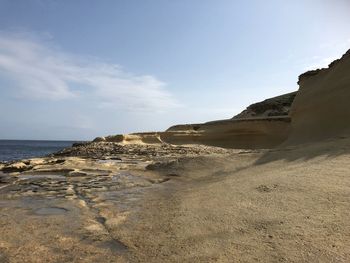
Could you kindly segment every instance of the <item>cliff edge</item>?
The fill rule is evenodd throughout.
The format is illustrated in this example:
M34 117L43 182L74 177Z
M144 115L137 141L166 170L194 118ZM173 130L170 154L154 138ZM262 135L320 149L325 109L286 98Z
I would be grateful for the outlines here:
M350 50L339 59L331 63L328 68L320 69L307 72L299 76L298 84L300 88L292 105L290 114L291 118L291 129L287 143L293 144L317 141L333 137L346 136L350 134L350 124L348 121L350 117L350 109L349 105L350 97Z
M229 148L253 149L264 148L273 148L283 144L297 144L311 142L329 138L347 136L350 132L350 125L347 121L350 117L350 108L348 104L350 100L350 50L341 58L333 62L326 68L309 71L299 76L299 90L294 92L267 99L249 106L239 114L230 119L213 121L204 123L175 125L162 132L135 133L126 135L115 135L104 138L95 138L96 142L100 141L115 142L125 144L152 144L167 143L180 145L185 144L199 144Z

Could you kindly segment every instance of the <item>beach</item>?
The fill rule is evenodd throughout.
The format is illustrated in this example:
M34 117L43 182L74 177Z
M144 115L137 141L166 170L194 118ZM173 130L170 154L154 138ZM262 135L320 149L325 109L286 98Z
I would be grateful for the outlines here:
M350 139L340 139L306 147L292 147L275 150L225 150L221 148L209 147L148 146L136 145L118 147L118 160L114 154L103 159L84 157L66 157L63 152L54 157L30 160L23 173L1 174L1 229L0 248L4 261L20 262L40 260L51 261L120 262L214 262L302 262L329 261L346 262L349 257L349 197L348 193L349 182L343 171L348 171ZM101 149L104 143L95 143L95 147ZM85 151L77 147L76 153ZM315 154L312 158L306 157L310 154ZM343 152L338 152L341 144Z
M300 88L297 93L290 93L253 104L236 117L203 123L174 125L165 131L100 136L89 142L78 143L42 157L0 163L0 262L348 262L350 257L350 182L349 178L350 158L349 108L346 102L350 97L349 86L350 50L342 58L331 63L327 68L306 72L299 77Z

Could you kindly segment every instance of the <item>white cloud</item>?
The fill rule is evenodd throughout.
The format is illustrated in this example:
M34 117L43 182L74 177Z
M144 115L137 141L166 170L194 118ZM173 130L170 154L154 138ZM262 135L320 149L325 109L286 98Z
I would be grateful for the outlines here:
M16 90L13 91L18 96L35 99L63 100L88 96L94 99L99 107L116 107L128 110L162 110L178 106L177 102L165 88L165 84L152 75L136 75L123 71L119 65L102 62L96 59L78 57L64 52L52 46L52 45L27 34L16 35L11 34L0 33L0 74L9 78L14 82Z

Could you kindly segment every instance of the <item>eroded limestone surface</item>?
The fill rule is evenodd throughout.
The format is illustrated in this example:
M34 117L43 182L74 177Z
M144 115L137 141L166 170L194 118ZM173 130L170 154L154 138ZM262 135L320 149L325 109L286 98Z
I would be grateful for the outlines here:
M153 146L145 145L123 146L113 143L92 143L69 148L50 157L33 159L10 163L2 164L0 176L0 262L120 262L127 261L125 256L130 250L118 237L118 228L129 216L132 212L138 209L138 205L145 192L156 188L174 178L172 174L157 173L152 167L161 164L175 162L181 156L190 156L214 154L227 154L229 151L207 147L187 147L164 145Z

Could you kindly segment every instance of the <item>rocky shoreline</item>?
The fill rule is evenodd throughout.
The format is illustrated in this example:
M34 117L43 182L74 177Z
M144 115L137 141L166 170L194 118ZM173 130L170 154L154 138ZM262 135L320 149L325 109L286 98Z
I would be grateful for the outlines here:
M96 138L94 142L80 143L46 157L0 163L0 262L241 262L348 262L350 258L350 195L349 164L350 148L348 96L350 59L347 53L343 58L330 65L328 69L310 72L301 76L299 91L263 101L247 108L238 119L172 126L167 131L115 135Z
M108 263L118 258L121 262L125 260L124 255L128 250L128 246L118 239L113 233L137 207L145 193L157 189L159 185L173 180L177 180L180 175L175 172L167 172L165 168L172 166L181 158L190 158L201 156L227 155L236 151L204 146L176 146L167 144L155 145L121 145L117 143L102 142L100 143L88 143L78 144L46 157L4 163L0 164L0 208L2 216L0 218L0 230L2 234L0 245L0 253L3 260L13 258L14 254L15 244L20 236L24 236L44 246L46 242L52 244L56 242L51 234L31 237L21 232L20 228L27 229L26 225L15 220L19 216L26 216L26 224L37 224L38 220L46 226L48 233L60 233L61 238L68 235L63 233L65 226L78 235L69 245L62 241L56 247L58 253L49 252L46 256L56 260L77 260L81 257L86 259L86 253L99 256L91 256L90 260L96 262L103 254ZM25 250L15 256L16 262L24 261L31 249L38 249L38 244L32 244L28 243ZM82 251L75 251L66 255L62 250L73 243ZM56 221L60 220L60 229L53 229ZM69 225L72 220L80 223L74 226ZM35 228L44 227L39 224Z

